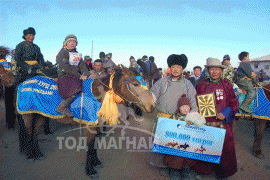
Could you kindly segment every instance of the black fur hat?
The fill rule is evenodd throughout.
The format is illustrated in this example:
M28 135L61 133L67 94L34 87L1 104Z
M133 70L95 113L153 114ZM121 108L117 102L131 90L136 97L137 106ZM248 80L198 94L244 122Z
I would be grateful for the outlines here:
M167 59L167 63L169 68L170 67L173 65L181 65L183 68L184 69L186 68L188 61L188 59L185 54L178 55L174 54L170 55Z
M30 27L29 28L24 30L23 33L24 34L22 38L25 39L25 35L26 36L29 34L35 35L36 33L34 28Z

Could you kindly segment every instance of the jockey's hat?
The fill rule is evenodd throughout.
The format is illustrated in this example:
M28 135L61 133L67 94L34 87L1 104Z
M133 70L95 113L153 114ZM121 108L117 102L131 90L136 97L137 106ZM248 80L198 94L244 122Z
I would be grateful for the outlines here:
M208 60L209 64L204 66L207 68L212 67L218 67L224 69L226 68L226 66L221 64L221 61L219 59L215 58L209 58Z
M36 33L34 28L30 27L29 28L24 30L23 32L24 36L23 34L22 38L25 39L25 36L29 35L27 34L35 35Z
M230 60L230 56L226 54L225 56L224 54L223 61L226 60Z
M77 42L75 43L78 44L77 38L74 34L70 34L66 36L64 43L64 45L67 45L67 43L69 40L73 40Z
M185 69L187 65L188 61L188 59L185 54L178 55L176 54L172 54L167 58L167 63L169 68L170 67L173 65L179 65L183 67L183 69Z

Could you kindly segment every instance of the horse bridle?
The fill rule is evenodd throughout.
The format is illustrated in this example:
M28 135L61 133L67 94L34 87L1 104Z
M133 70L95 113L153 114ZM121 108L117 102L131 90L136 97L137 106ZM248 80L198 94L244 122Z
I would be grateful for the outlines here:
M128 83L128 80L127 82L128 79L123 79L126 80L127 84L126 83L128 91L139 100L138 102L127 100L126 98L122 97L119 95L118 96L122 98L124 100L130 103L137 104L142 104L141 100L131 91L130 91ZM105 84L98 78L97 80L103 85L105 86L110 90L112 89L110 88Z

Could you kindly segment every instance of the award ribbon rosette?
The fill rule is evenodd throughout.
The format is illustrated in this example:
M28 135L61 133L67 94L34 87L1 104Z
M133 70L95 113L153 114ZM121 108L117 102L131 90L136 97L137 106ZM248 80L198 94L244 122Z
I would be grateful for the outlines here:
M197 100L200 114L204 116L205 117L211 117L216 116L217 113L216 112L214 93L209 93L211 94L199 95L197 96Z
M80 62L82 58L82 54L80 53L73 52L69 52L69 61L70 65L78 66L78 65Z

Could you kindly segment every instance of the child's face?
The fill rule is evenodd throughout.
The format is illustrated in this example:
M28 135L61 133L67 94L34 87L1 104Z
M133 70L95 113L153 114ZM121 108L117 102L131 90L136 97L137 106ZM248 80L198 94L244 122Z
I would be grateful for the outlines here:
M190 111L190 106L188 105L184 105L180 107L179 106L179 110L181 114L185 115L189 113Z

